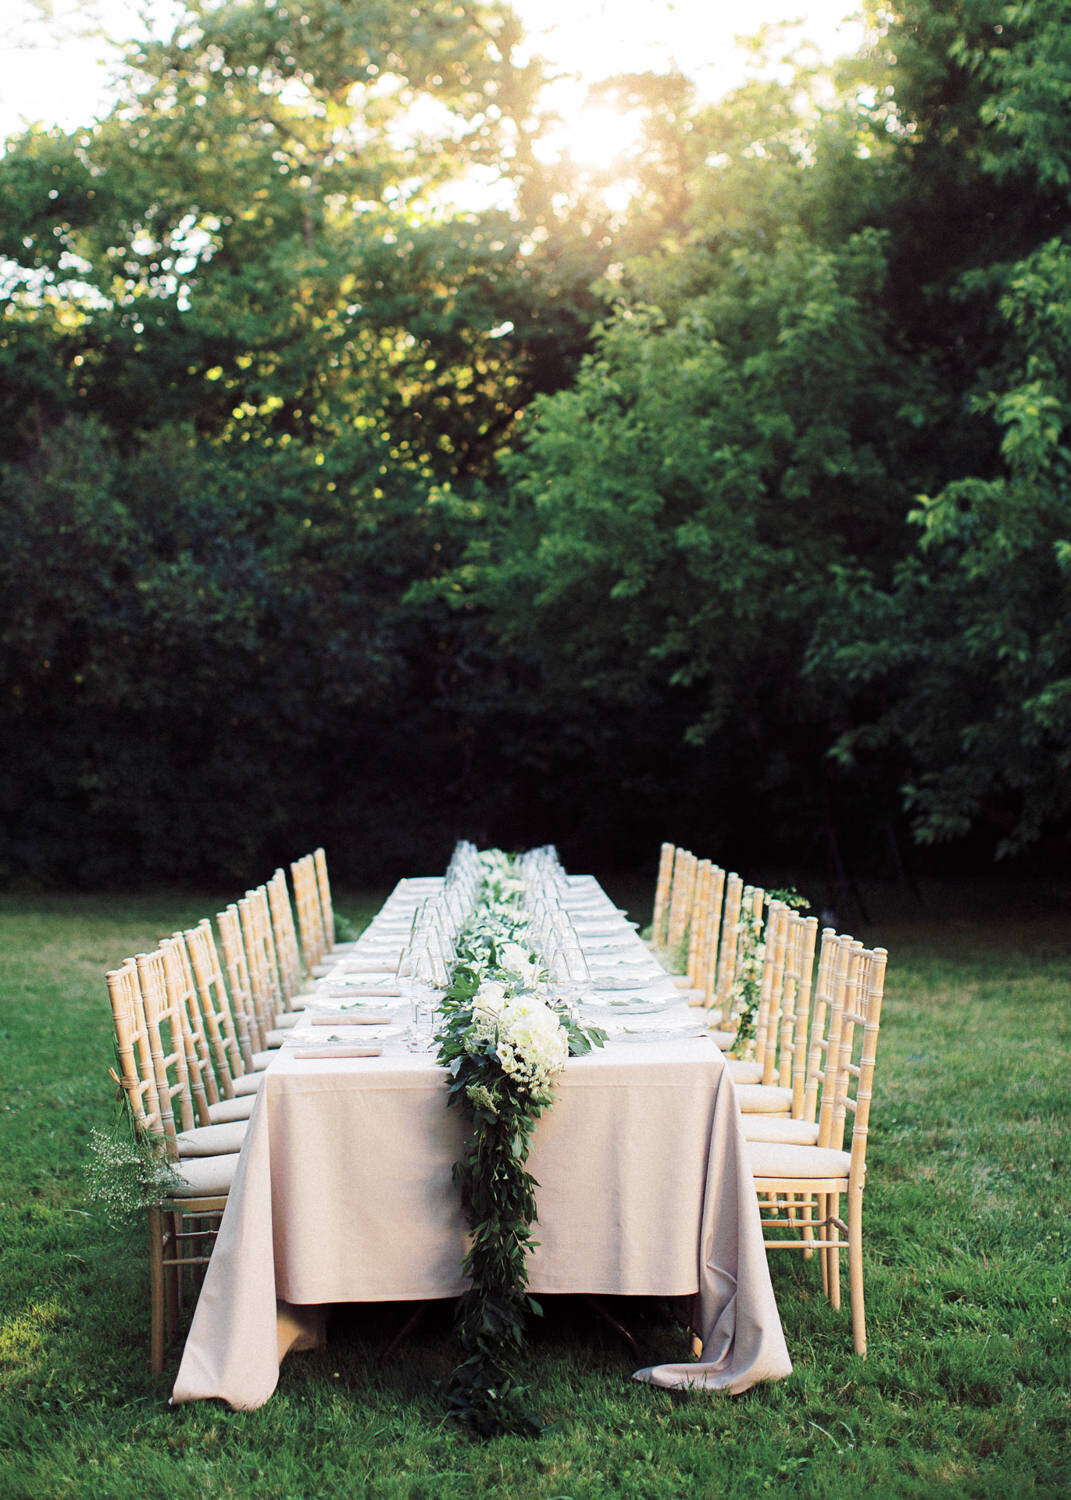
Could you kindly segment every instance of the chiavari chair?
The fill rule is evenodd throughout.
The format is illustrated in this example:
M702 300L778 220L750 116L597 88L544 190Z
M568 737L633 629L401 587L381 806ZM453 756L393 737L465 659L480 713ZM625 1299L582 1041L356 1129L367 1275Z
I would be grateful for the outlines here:
M848 939L843 1005L837 1037L830 1036L816 1143L803 1145L774 1141L748 1141L746 1147L757 1190L765 1233L788 1230L791 1237L764 1238L766 1249L800 1249L807 1253L820 1250L824 1291L834 1308L840 1307L840 1255L847 1249L849 1264L849 1291L855 1352L865 1357L866 1343L862 1238L862 1206L866 1175L866 1152L887 957L885 949L868 950ZM847 1219L841 1218L841 1199L847 1197ZM852 1129L846 1146L845 1137L849 1119Z
M120 1074L113 1074L123 1089L138 1136L156 1152L161 1164L160 1201L148 1208L151 1322L150 1363L153 1373L162 1373L165 1338L175 1329L188 1278L196 1285L203 1274L238 1162L237 1152L191 1157L182 1154L169 1089L160 1090L152 1054L153 1046L135 960L130 959L106 976L113 1017Z

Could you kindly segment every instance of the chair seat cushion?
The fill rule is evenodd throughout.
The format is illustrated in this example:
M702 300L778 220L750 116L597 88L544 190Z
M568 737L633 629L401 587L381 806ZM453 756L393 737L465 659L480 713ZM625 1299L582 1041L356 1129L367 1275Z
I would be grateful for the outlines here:
M757 1083L738 1084L735 1091L740 1110L744 1113L790 1114L792 1105L792 1092L791 1088L774 1085L767 1086Z
M727 1059L727 1065L732 1077L739 1084L756 1084L761 1082L763 1071L763 1065L754 1061L735 1059Z
M248 1120L256 1100L256 1093L246 1093L229 1099L225 1098L209 1105L209 1117L213 1125Z
M230 1190L239 1157L237 1153L209 1157L189 1158L170 1163L174 1177L169 1186L169 1196L176 1198L226 1195Z
M274 1049L280 1047L285 1039L285 1031L275 1028L267 1030L265 1040L269 1049Z
M300 1011L285 1011L276 1013L274 1017L275 1027L280 1030L287 1030L294 1027L302 1017L303 1013Z
M253 1061L254 1069L259 1072L265 1070L270 1064L276 1055L276 1051L266 1050L262 1050L253 1052Z
M226 1154L240 1151L248 1125L246 1120L231 1123L202 1126L179 1132L177 1138L180 1157L203 1157Z
M850 1162L850 1153L820 1147L768 1142L747 1141L746 1146L749 1165L757 1178L847 1178Z
M710 1031L708 1034L718 1048L724 1051L728 1050L735 1044L737 1032L733 1031L716 1029Z
M238 1075L232 1081L232 1085L235 1095L241 1097L256 1095L262 1082L263 1072Z
M750 1141L775 1142L797 1145L816 1145L819 1129L816 1122L758 1114L747 1114L742 1117L745 1138Z

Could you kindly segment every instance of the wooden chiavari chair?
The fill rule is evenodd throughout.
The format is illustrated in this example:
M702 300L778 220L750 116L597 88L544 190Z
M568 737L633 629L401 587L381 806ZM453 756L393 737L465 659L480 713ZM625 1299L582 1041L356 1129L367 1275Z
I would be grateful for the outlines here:
M301 1017L303 1006L293 1009L287 1008L275 941L267 888L262 886L248 892L237 904L249 972L253 1002L261 1021L262 1032L269 1048L280 1044L286 1031L295 1025Z
M683 983L687 978L683 973L687 958L687 947L694 902L697 872L699 860L689 851L678 848L675 855L670 895L664 960L668 968L681 974Z
M223 954L223 961L228 989L235 1014L243 1016L246 1031L250 1041L250 1054L245 1060L248 1071L261 1071L269 1065L271 1053L254 999L238 907L233 903L217 914L217 923Z
M865 1357L866 1342L862 1245L862 1205L866 1174L866 1152L887 957L885 949L865 950L860 943L850 942L846 967L843 1007L837 1039L830 1036L826 1083L823 1089L817 1142L813 1146L749 1140L746 1147L760 1202L760 1212L767 1235L773 1229L793 1231L790 1238L764 1238L767 1249L797 1249L821 1252L823 1289L835 1309L840 1307L840 1254L847 1249L854 1349ZM841 1197L847 1197L847 1220L841 1217ZM844 1149L848 1117L852 1123L850 1141Z
M664 841L661 846L656 882L649 945L656 949L664 949L666 945L670 894L675 853L675 845Z
M689 970L694 986L693 1002L710 1011L715 1001L719 941L726 877L726 871L709 861L701 861L696 917L694 921L694 935L689 954Z
M279 867L266 885L271 923L275 944L283 1002L289 1007L298 1008L307 996L303 994L305 976L285 871Z
M324 972L323 963L327 949L327 941L313 855L309 854L292 863L290 868L294 891L294 901L303 960L306 972L315 978Z
M802 1066L799 1039L802 1005L797 1011L793 1042L793 1063L790 1078L767 1085L760 1082L736 1089L747 1139L805 1145L818 1144L818 1104L837 1060L849 956L854 941L828 928L823 931ZM765 1098L767 1089L773 1091L770 1101Z
M106 976L112 1010L120 1072L116 1077L128 1101L137 1134L157 1152L164 1172L159 1203L149 1208L151 1328L150 1365L154 1373L162 1373L165 1338L175 1329L188 1278L197 1284L206 1266L238 1161L238 1153L186 1157L181 1152L170 1092L159 1088L152 1054L153 1046L135 961L130 959Z
M325 938L325 957L336 958L352 952L357 944L349 941L343 942L337 941L335 917L325 851L319 846L313 853L313 863L321 909L321 915Z
M249 1119L254 1100L252 1096L242 1097L235 1093L226 1056L218 1015L203 1006L183 934L177 933L160 943L169 1004L176 1015L181 1014L181 1023L185 1031L191 1078L197 1077L197 1087L192 1091L199 1124L220 1124Z
M753 930L761 933L765 903L765 893L761 888L744 885L739 875L733 872L725 877L713 1007L715 1017L711 1030L712 1038L721 1049L727 1050L736 1044L739 1028L739 1014L742 997L742 987L737 981L743 965L754 960L747 950Z
M246 1015L233 1007L226 986L211 925L206 917L194 928L186 930L183 934L209 1037L217 1079L222 1093L227 1098L256 1093L263 1075L254 1071L253 1048Z
M135 960L159 1103L163 1118L175 1121L177 1150L181 1157L213 1156L240 1150L248 1121L244 1120L213 1124L200 1060L181 997L180 962L175 954L175 939L166 939L158 950L136 955Z
M742 1112L787 1115L802 1104L812 1015L811 1004L817 920L803 917L777 900L770 903L765 932L765 945L759 1007L756 1019L752 1060L730 1063L739 1085L738 1098Z

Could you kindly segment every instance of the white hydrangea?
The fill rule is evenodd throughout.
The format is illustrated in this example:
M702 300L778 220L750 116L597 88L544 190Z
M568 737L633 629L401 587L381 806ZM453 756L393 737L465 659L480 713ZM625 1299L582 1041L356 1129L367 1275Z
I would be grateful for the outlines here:
M519 979L529 980L535 975L535 967L531 950L520 943L513 941L502 943L498 950L498 964L500 969Z
M519 998L509 1002L500 1020L498 1054L505 1071L518 1075L531 1085L543 1088L548 1087L553 1076L564 1067L569 1055L568 1036L555 1012L543 1002L532 998ZM503 1060L503 1054L509 1052L515 1063L509 1068Z
M506 1004L506 986L500 981L484 978L481 983L472 1001L472 1018L468 1038L470 1046L479 1046L489 1041L497 1041L499 1021Z

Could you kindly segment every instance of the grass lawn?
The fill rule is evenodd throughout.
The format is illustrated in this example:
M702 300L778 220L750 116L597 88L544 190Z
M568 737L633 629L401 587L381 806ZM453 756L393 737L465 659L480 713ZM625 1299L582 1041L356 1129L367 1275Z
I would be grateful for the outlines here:
M1071 1134L1071 901L1066 890L983 886L963 894L929 888L925 911L873 899L867 939L891 950L873 1115L865 1224L869 1358L853 1356L848 1306L835 1315L821 1297L818 1267L789 1254L774 1258L774 1280L795 1374L740 1397L660 1392L630 1381L630 1354L580 1303L553 1304L532 1337L531 1376L548 1429L538 1440L502 1439L482 1446L442 1420L434 1385L452 1362L447 1319L434 1313L386 1366L377 1362L395 1310L348 1309L336 1318L326 1352L290 1357L273 1400L257 1412L237 1414L213 1402L169 1410L167 1400L180 1349L173 1346L164 1378L148 1374L148 1271L143 1232L113 1229L86 1205L83 1174L88 1132L113 1120L110 1019L103 974L125 957L223 905L234 893L119 898L0 896L0 1500L244 1497L571 1497L938 1496L1065 1496L1071 1493ZM653 1303L628 1312L660 1358L684 1358L685 1338ZM337 899L339 909L359 925L386 893Z

